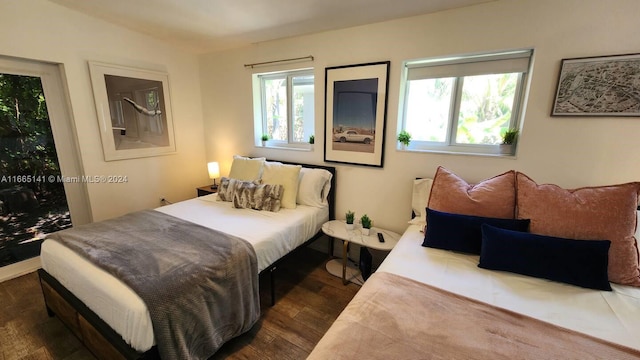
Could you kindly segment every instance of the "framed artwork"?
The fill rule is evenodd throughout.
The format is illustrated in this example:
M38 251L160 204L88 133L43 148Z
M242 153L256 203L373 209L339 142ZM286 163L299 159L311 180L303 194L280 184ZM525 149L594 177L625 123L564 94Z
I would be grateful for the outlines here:
M551 116L640 116L640 54L630 54L599 57L592 57L563 59L562 62Z
M155 156L176 153L175 143L171 105L169 92L168 75L165 73L94 62L89 62L89 66L99 125L105 161Z
M383 166L384 141L386 121L387 94L390 61L331 67L325 68L325 136L324 161L379 167Z

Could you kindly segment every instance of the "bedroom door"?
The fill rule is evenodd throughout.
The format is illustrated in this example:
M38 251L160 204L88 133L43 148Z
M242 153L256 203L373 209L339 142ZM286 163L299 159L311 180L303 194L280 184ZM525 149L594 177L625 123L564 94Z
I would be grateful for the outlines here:
M80 178L74 179L82 173L73 128L60 69L58 65L12 58L0 57L0 281L31 271L39 266L40 243L46 234L69 227L73 224L90 222L86 189Z

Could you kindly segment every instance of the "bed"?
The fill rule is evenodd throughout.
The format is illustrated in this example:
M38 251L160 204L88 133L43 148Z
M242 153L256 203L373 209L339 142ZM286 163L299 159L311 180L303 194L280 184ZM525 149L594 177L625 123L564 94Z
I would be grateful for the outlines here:
M640 358L640 287L610 283L612 291L595 290L517 273L479 268L480 255L422 246L425 241L424 222L415 221L406 230L396 246L355 296L314 349L308 359L351 359L356 358L379 359L514 359L636 359ZM640 211L636 211L638 184L635 183L632 213L634 227L640 218ZM437 227L430 218L426 226ZM640 236L640 230L635 228L635 237Z
M71 249L57 241L47 240L42 245L41 259L43 267L39 272L45 301L50 315L58 315L98 358L155 358L159 357L149 310L143 300L128 286ZM322 224L328 220L334 218L335 168L315 165L299 164L304 168L295 174L300 192L313 184L313 190L319 192L321 204L300 200L309 194L298 193L298 199L294 196L292 201L299 201L294 208L282 208L277 211L259 211L248 208L239 210L233 201L220 201L217 193L192 199L151 210L154 216L168 216L179 219L200 229L209 229L242 239L255 251L256 273L267 274L271 284L272 302L275 301L274 284L275 271L280 260L319 237ZM293 168L291 163L279 163L257 159L274 166ZM232 174L236 163L255 159L235 157ZM261 168L259 176L270 176ZM317 179L312 183L306 181L303 187L303 179ZM236 171L235 176L241 177L246 174ZM324 178L325 183L318 187ZM220 187L221 192L227 189Z

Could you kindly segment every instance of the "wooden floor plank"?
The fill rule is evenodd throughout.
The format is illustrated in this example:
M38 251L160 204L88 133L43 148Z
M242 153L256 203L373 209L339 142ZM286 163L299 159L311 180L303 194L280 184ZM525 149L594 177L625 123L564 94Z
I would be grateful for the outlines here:
M265 319L270 320L264 322L262 326L276 334L278 338L275 342L282 340L289 342L300 348L305 349L310 351L319 339L318 334L310 327L284 315L275 310L271 310L268 314L265 314Z
M43 346L44 346L38 337L34 336L29 332L25 333L20 331L21 325L17 321L13 320L0 327L0 339L3 339L0 343L5 360L16 360L21 359L35 352Z
M323 335L327 331L335 319L335 315L324 313L317 310L309 307L305 307L305 309L295 316L295 320L302 323L308 324L314 329Z
M268 276L261 277L261 319L250 331L228 342L210 359L214 360L271 359L304 359L360 287L353 284L343 285L340 278L330 275L325 269L327 255L306 247L278 265L276 272L276 285L277 303L271 308ZM20 277L0 283L0 354L0 360L91 360L95 358L89 352L57 318L49 318L46 313L37 274L31 273Z
M30 353L26 356L20 358L20 360L53 360L53 358L48 352L45 346L41 347L35 351Z

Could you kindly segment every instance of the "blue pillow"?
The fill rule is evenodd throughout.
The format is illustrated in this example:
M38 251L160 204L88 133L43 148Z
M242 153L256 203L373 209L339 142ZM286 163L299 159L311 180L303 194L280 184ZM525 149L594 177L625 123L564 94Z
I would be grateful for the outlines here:
M479 267L487 269L506 271L570 284L593 289L612 291L608 279L608 253L611 242L607 240L574 240L513 231L496 228L485 224L482 228L482 248L480 258Z
M518 231L527 231L529 226L530 220L492 218L448 213L434 210L427 208L426 213L427 225L424 240L422 246L475 254L479 255L481 250L482 236L481 225L485 223L494 226L501 228Z

